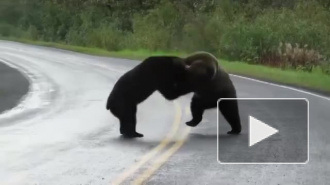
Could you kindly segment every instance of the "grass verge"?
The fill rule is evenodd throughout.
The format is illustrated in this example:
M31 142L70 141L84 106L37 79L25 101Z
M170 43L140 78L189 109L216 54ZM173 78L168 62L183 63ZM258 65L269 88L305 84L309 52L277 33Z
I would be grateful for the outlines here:
M311 73L300 71L288 70L284 70L265 66L248 64L243 62L232 62L221 60L220 63L229 73L252 77L268 81L270 81L287 85L292 85L298 87L305 88L328 94L330 93L330 75L323 74L320 69L316 69ZM141 50L133 51L129 50L115 51L109 51L102 49L98 48L86 47L67 45L62 43L58 43L38 41L33 41L24 39L10 38L0 38L4 40L8 40L37 45L42 46L51 47L73 51L94 55L103 56L123 58L141 60L149 56L154 55L171 55L184 56L186 53L178 52L153 52L146 50Z

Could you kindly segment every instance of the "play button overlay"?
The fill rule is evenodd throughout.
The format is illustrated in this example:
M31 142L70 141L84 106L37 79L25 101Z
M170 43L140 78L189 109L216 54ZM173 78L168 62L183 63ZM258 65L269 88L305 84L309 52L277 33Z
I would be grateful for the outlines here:
M242 132L238 135L230 135L226 133L232 129L220 111L218 113L217 151L218 162L221 164L307 164L309 157L309 104L307 99L301 98L239 98L235 99L220 99L217 106L231 105L227 101L237 101L239 109L240 118L242 127Z
M250 147L263 140L269 137L278 132L278 130L270 126L255 118L251 116L249 116L249 145Z

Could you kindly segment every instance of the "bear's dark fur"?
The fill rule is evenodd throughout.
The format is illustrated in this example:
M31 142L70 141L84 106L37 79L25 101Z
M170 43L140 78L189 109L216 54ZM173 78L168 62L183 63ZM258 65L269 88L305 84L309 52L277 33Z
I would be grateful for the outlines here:
M121 76L114 86L108 98L106 108L111 111L111 113L119 119L120 123L120 133L127 137L142 137L144 136L136 131L136 117L137 105L149 97L153 92L157 90L168 100L175 100L180 94L175 93L176 83L181 83L183 75L185 71L185 66L181 58L169 56L156 56L148 58L131 70Z
M234 86L228 74L218 65L218 61L214 56L209 53L205 52L198 52L187 57L183 59L186 65L187 72L186 73L187 77L187 81L181 85L181 82L178 86L180 90L177 91L178 95L182 95L190 92L194 92L191 102L191 106L192 120L186 123L189 126L195 127L201 122L205 109L208 109L217 107L217 101L221 98L236 98L236 91ZM219 109L222 114L227 121L230 125L232 129L228 134L239 134L241 131L241 126L238 105L236 100L226 101L220 102Z

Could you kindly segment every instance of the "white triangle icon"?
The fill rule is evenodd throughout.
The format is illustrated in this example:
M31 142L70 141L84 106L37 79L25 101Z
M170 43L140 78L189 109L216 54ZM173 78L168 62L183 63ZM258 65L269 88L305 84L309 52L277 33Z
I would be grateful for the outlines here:
M278 132L278 130L272 127L257 119L251 116L249 116L249 145L250 147L263 140Z

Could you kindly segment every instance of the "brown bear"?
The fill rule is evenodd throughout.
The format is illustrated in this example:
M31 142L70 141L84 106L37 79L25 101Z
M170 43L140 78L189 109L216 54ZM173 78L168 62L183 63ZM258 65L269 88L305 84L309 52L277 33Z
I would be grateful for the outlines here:
M194 92L191 102L191 106L192 120L185 123L189 126L194 127L198 125L201 121L205 110L208 109L217 107L217 101L222 98L237 98L236 90L227 72L224 71L218 64L218 60L212 54L205 52L197 52L183 59L186 66L186 81L178 83L178 89L173 89L177 91L175 96L180 96L190 92ZM219 104L219 110L230 125L232 129L228 134L239 134L241 131L241 126L238 105L236 99L231 101L221 101Z
M167 100L171 100L176 99L179 95L176 90L177 86L175 85L182 82L185 72L185 66L181 58L172 56L153 56L147 58L141 63L120 77L118 81L115 84L108 98L107 102L106 109L111 111L111 113L119 119L120 125L120 133L126 137L134 138L135 137L143 137L143 134L136 132L136 119L137 105L146 99L154 92L158 90Z

